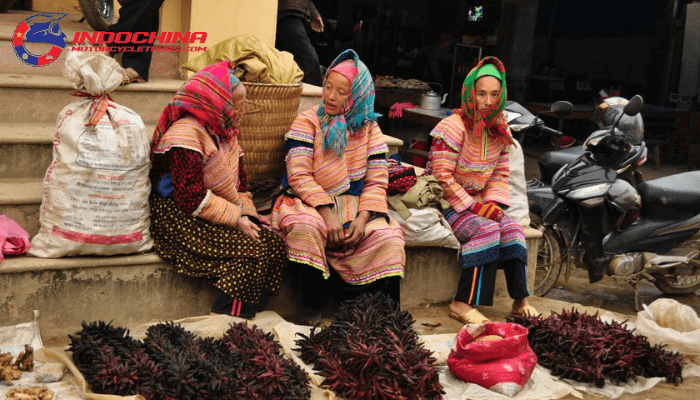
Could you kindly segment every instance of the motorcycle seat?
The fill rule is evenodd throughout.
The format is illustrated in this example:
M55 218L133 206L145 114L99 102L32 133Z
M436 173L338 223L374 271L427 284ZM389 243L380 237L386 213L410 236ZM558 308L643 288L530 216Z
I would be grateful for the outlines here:
M542 154L539 158L538 163L542 166L555 170L561 169L559 168L574 161L584 153L583 147L581 145L568 148L548 151Z
M656 204L676 209L694 211L700 210L700 177L700 171L691 171L672 175L644 182L638 185L637 189L643 200Z

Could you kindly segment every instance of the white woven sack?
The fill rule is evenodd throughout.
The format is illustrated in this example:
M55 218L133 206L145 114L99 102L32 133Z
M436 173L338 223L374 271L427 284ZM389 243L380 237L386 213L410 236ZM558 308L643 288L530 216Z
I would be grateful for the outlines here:
M677 351L684 355L700 356L700 318L692 308L673 299L660 298L648 305L644 304L644 309L637 314L636 327L636 332L647 337L650 343L655 344L662 343L666 345L665 349L671 351Z
M95 126L87 126L95 100L84 98L67 105L58 115L56 135L54 139L53 160L45 175L40 213L40 231L33 239L29 254L39 257L52 258L74 255L104 255L127 254L151 250L152 244L149 229L149 209L150 180L149 137L141 117L130 109L109 100L108 111ZM100 54L73 52L68 57L65 74L75 87L97 97L117 88L123 79L123 71L115 60Z

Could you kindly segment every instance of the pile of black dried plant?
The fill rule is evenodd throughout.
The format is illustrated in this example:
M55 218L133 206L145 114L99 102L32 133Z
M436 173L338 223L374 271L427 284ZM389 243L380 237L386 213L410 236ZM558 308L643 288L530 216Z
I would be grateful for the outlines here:
M161 323L148 328L145 339L141 341L131 338L128 330L101 321L89 323L82 322L83 329L74 336L69 336L71 343L69 349L76 365L85 378L93 392L105 394L126 395L140 394L148 400L243 399L274 399L285 400L310 399L309 379L305 372L290 360L282 357L281 348L272 335L264 332L255 326L249 327L246 322L232 324L221 339L201 338L173 323Z
M418 335L412 327L414 321L409 313L400 311L398 305L388 297L381 294L363 294L353 301L343 302L330 325L317 332L314 327L308 337L298 333L301 338L296 341L302 360L310 365L324 377L323 384L342 397L355 400L366 399L441 399L444 392L439 382L439 374L433 362L432 352L425 350L418 341Z
M603 322L597 315L590 315L573 310L553 314L546 318L539 316L508 316L508 322L515 322L529 329L528 339L531 347L537 355L539 364L549 369L553 375L578 381L594 383L599 388L604 387L606 378L617 384L626 382L631 379L636 381L636 377L665 377L667 382L677 384L682 381L682 360L677 353L672 353L663 349L664 345L651 345L645 336L636 334L626 328L625 323L611 322Z

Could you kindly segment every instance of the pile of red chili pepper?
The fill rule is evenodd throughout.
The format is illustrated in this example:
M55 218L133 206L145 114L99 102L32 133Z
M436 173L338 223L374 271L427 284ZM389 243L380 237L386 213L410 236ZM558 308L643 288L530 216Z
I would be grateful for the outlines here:
M161 323L148 328L146 338L142 341L130 337L127 329L101 321L88 324L83 322L81 331L74 336L69 335L71 342L69 349L76 365L84 376L92 391L100 394L129 395L140 394L148 400L251 399L310 399L309 376L292 360L283 358L280 351L281 347L272 334L263 332L255 326L249 327L245 322L232 324L220 339L198 337L181 326L171 323Z
M553 375L578 381L593 383L600 388L604 387L606 378L615 384L624 383L631 379L635 381L637 376L650 377L665 377L667 382L677 384L682 382L682 361L678 354L664 350L665 345L651 345L645 336L636 334L626 328L625 323L602 321L597 314L591 315L573 310L550 314L546 319L541 316L522 316L516 315L508 317L508 321L517 323L529 329L528 339L531 347L537 355L539 364L549 369Z
M310 365L324 377L323 385L328 387L339 396L352 400L373 399L441 399L444 392L439 381L439 374L433 362L432 352L423 348L418 341L418 335L412 327L414 320L408 312L401 312L394 301L382 294L363 294L356 299L342 303L331 324L317 331L314 327L309 336L298 334L302 339L296 341L302 360Z

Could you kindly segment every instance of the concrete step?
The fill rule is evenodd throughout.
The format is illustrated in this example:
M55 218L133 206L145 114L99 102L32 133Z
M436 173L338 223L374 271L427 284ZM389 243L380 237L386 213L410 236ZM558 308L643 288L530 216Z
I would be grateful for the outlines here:
M215 289L207 282L178 274L154 253L118 256L72 257L56 259L42 259L29 256L7 256L0 269L0 326L14 325L31 319L34 310L39 310L41 334L45 345L62 346L69 343L68 336L80 330L81 321L112 321L119 326L130 326L153 321L164 321L207 314L216 294ZM402 281L401 296L402 308L417 307L427 304L443 303L450 298L459 275L455 250L436 248L408 248L407 253L406 278ZM271 297L266 309L274 311L289 321L296 321L296 302L285 273L280 294ZM323 315L330 316L337 308L337 304L330 302Z
M178 274L153 252L143 254L96 257L72 257L57 259L41 259L28 256L8 256L0 265L0 326L14 325L31 320L34 310L40 311L39 323L44 344L50 346L64 346L70 343L68 336L80 330L82 321L111 321L118 326L132 326L153 321L165 321L208 314L216 292L208 282ZM425 308L430 305L449 303L454 295L460 271L456 250L436 247L406 247L405 277L401 282L401 309ZM280 294L271 297L266 309L274 311L287 320L297 322L297 305L285 272ZM495 302L510 304L503 275L499 273L495 294ZM331 300L323 312L324 318L332 317L338 305ZM528 280L534 279L534 268L530 268Z
M0 214L4 214L15 221L33 237L40 229L39 211L41 204L42 182L44 177L33 179L0 179Z
M43 178L44 175L52 160L52 143L56 125L37 123L32 124L16 123L0 123L0 176L5 178L20 179Z
M55 124L43 123L0 123L0 176L15 179L43 179L53 157L53 142L56 131ZM147 125L146 130L150 136L154 131L155 125Z
M0 326L14 325L29 320L35 310L39 310L41 334L45 345L65 345L69 343L68 335L79 331L82 321L113 321L116 325L127 326L154 321L165 321L194 316L207 315L216 293L213 287L207 282L178 274L154 253L101 257L73 257L58 259L41 259L28 256L6 257L0 269ZM295 316L293 296L286 286L284 292L271 299L267 307L288 318Z
M16 179L24 179L43 178L52 160L56 118L63 106L77 99L71 95L65 96L66 89L61 90L48 88L32 89L28 86L20 86L19 80L9 89L6 85L7 92L13 93L14 99L6 103L6 107L0 106L0 121L9 121L0 123L0 177ZM146 102L131 108L141 114L146 123L146 128L149 135L154 132L156 120L163 108L172 97L170 92L156 92L144 90L130 93L134 99L139 97ZM318 103L321 88L305 85L300 100L299 111L305 110ZM32 104L28 97L48 97L52 95L60 96L63 102L55 106L52 111L50 106L39 110L29 110L27 104ZM391 138L388 144L394 149L401 145L398 140ZM28 79L34 82L47 83L47 79L35 76ZM0 73L0 92L3 92L2 81L3 77ZM114 95L115 100L125 94L121 92ZM164 81L163 88L173 83ZM153 106L158 102L162 102L162 106ZM24 102L25 106L18 105L18 102ZM56 104L57 100L47 102ZM8 79L11 74L3 76Z
M0 106L0 121L8 123L32 123L55 124L58 115L64 107L77 99L70 94L73 89L65 77L22 74L10 73L12 74L0 74L0 98L2 102ZM146 124L155 124L162 111L185 80L175 79L154 78L145 83L127 85L117 88L111 95L115 102L131 109L140 115Z
M39 210L41 203L42 182L46 172L53 159L53 140L55 133L55 118L60 110L55 113L52 121L36 122L20 122L0 123L0 178L0 211L16 221L33 236L38 232L40 226L39 219ZM299 110L306 110L317 103L320 95L320 88L309 85L305 85L301 96ZM150 135L154 132L155 125L147 124L146 128ZM36 89L26 93L39 93ZM72 95L68 97L67 101L73 101ZM167 103L173 94L168 94ZM0 117L0 121L8 119ZM397 145L390 140L390 144Z
M64 107L77 99L70 94L73 89L65 77L19 74L0 74L0 121L4 123L32 123L55 124L57 116ZM167 79L157 78L145 83L127 85L117 88L111 95L114 101L133 110L140 115L146 125L155 125L162 111L185 80L177 79ZM311 85L304 84L300 100L299 110L303 111L317 104L321 94L321 88Z
M73 39L76 32L96 32L85 22L78 22L82 16L81 14L70 14L60 21L61 30L66 34L67 42L59 57L53 62L43 67L34 67L23 62L17 55L12 44L12 38L17 25L30 16L38 13L34 11L23 11L11 10L8 14L3 14L0 23L0 73L13 73L52 76L61 76L65 61L72 48L85 47L73 44ZM150 78L183 79L184 74L180 67L180 52L166 51L153 51L153 55L150 68ZM38 55L44 54L50 50L51 44L33 43L25 43L27 50ZM121 54L115 58L121 63Z

